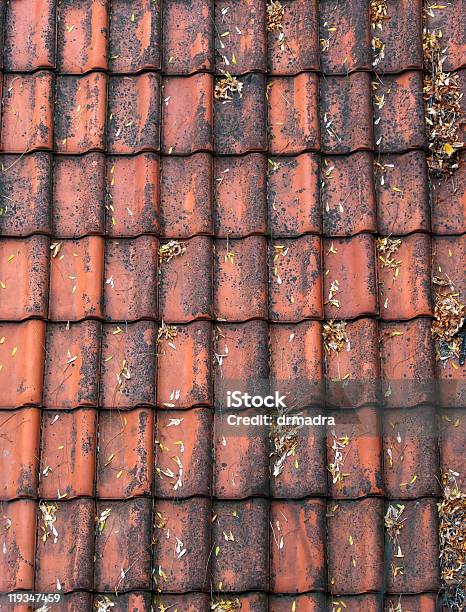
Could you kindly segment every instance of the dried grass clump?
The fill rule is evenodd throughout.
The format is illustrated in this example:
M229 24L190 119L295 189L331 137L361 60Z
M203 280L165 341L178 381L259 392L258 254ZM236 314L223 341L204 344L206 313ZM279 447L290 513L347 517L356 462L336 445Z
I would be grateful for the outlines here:
M349 340L346 331L346 322L330 320L328 322L324 323L322 332L324 344L324 349L328 352L332 351L339 353L345 346L349 346Z
M460 490L456 481L458 474L450 470L448 473L444 474L442 479L443 489L443 500L438 504L439 522L439 554L443 597L448 610L458 612L466 610L466 493Z
M444 72L443 67L445 56L441 48L442 33L425 30L423 38L424 65L425 71L423 92L426 105L426 114L425 119L430 153L427 157L427 161L430 172L435 176L444 177L450 176L459 166L459 152L464 143L459 140L460 129L464 121L461 105L462 92L458 82L459 77L457 73Z
M169 262L172 258L183 255L186 251L186 243L175 240L172 240L160 246L158 250L159 263Z
M459 358L460 354L461 339L458 334L464 324L465 316L465 307L459 300L459 293L455 291L454 285L450 279L445 280L434 276L433 280L434 292L434 318L431 329L436 348L436 358L443 363L444 368L447 364L449 359L454 358Z
M228 95L231 94L238 93L240 98L242 97L243 83L234 76L227 72L225 72L225 76L217 81L214 91L214 98L217 100L223 100L224 102L232 100L232 95Z
M285 10L284 6L277 0L273 0L267 4L267 30L272 31L279 32L283 30L283 21Z
M238 597L233 600L228 600L223 598L211 603L211 610L215 610L218 612L232 612L241 609L241 603Z

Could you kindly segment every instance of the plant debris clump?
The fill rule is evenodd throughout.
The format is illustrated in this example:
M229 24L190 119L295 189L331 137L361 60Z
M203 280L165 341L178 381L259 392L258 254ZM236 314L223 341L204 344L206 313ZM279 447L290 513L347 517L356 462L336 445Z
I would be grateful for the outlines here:
M284 6L277 0L271 0L267 5L267 30L272 31L279 32L283 30L283 21L285 10Z
M214 98L217 100L229 101L233 99L231 94L238 93L240 98L242 97L243 83L234 76L229 73L230 72L225 72L225 76L217 81L215 86L214 93Z
M115 603L114 603L106 596L105 596L95 601L94 605L94 609L98 612L109 612L111 608L115 607Z
M330 320L328 322L324 323L322 332L325 350L328 352L332 351L339 353L345 346L349 347L349 340L346 331L346 322Z
M388 18L388 14L386 0L371 0L370 5L370 16L373 33L372 42L372 47L374 54L373 66L375 67L385 58L385 45L381 39L376 33L380 32L383 27L383 22Z
M454 285L450 279L444 280L434 276L433 280L434 292L434 319L431 327L431 331L435 342L436 350L436 357L445 367L449 359L460 357L460 352L461 340L459 333L464 323L465 317L465 307L459 300L459 293L455 291Z
M434 176L445 177L450 176L459 166L459 152L464 143L459 141L459 132L464 120L461 105L462 92L458 82L459 77L457 73L444 72L443 65L446 58L440 46L443 32L424 30L423 42L424 64L425 71L423 92L426 105L426 114L425 119L430 153L427 157L427 163L430 171Z
M236 610L241 610L241 603L238 597L233 600L228 600L223 598L211 603L211 610L215 610L217 612L232 612Z
M43 502L39 503L39 508L42 514L41 537L42 541L45 543L49 537L53 537L53 543L57 543L58 539L58 533L55 526L55 523L57 519L58 505L54 503L50 504Z
M401 239L393 239L388 236L377 238L376 243L377 252L379 259L382 263L382 267L392 269L394 272L394 280L398 277L400 268L402 261L398 260L393 257L397 252L401 244Z
M443 500L438 504L439 522L439 553L443 596L448 610L459 612L466 609L466 493L460 490L456 482L457 473L450 471L442 477L443 490Z
M400 560L404 558L399 541L399 537L404 525L406 518L402 518L405 508L405 506L401 504L390 504L384 518L384 523L386 531L392 545L393 551L393 556L394 560ZM399 565L393 560L391 566L393 577L403 575L404 571L403 565Z
M158 250L159 262L161 263L165 262L169 262L172 258L183 255L187 251L186 243L175 240L172 240L160 246Z
M273 424L270 429L270 437L273 449L269 456L276 458L273 465L273 475L276 479L282 472L287 458L295 453L298 441L298 432L304 425L297 425L293 426L281 424L274 420ZM277 416L283 416L283 412Z

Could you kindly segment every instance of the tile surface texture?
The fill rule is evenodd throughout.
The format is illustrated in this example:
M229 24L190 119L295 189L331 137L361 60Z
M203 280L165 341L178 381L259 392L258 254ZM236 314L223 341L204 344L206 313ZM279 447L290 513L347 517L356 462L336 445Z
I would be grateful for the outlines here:
M432 173L428 166L431 153L423 87L428 74L423 57L423 28L442 32L443 70L458 71L458 86L466 91L464 11L460 0L437 3L409 0L11 0L0 3L0 572L0 611L26 612L37 608L9 603L8 594L25 590L60 593L60 610L279 612L436 610L440 585L437 503L441 497L441 474L452 469L463 487L466 407L465 367L456 356L445 359L430 328L439 311L439 294L450 282L458 302L465 305L465 164L445 178ZM336 424L272 428L228 425L225 389L286 394L288 406L309 420L332 416ZM395 540L389 536L385 516L403 504L403 525ZM242 407L236 416L271 415L271 408ZM369 5L386 7L386 16L374 23Z

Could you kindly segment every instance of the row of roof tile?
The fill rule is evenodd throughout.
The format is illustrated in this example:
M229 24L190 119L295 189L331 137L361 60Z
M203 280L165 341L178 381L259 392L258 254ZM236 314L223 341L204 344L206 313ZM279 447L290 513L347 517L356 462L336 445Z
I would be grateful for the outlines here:
M23 0L3 5L1 11L5 13L4 66L9 71L29 71L38 68L55 68L64 73L81 73L96 69L122 73L132 73L147 69L163 69L165 73L186 74L204 70L229 71L235 74L267 70L276 74L295 74L302 71L320 69L329 74L343 74L356 70L371 70L373 65L372 36L368 1L352 0L348 2L292 0L286 3L283 24L283 39L276 31L266 32L266 0L244 0L239 4L233 0L126 0L83 0L77 3L72 0ZM423 10L421 0L404 0L389 8L386 24L381 33L385 47L385 55L377 65L378 72L387 73L413 68L423 69L422 44ZM461 29L461 0L454 0L437 10L431 8L425 16L428 29L441 29L447 50L446 71L464 66L464 33Z

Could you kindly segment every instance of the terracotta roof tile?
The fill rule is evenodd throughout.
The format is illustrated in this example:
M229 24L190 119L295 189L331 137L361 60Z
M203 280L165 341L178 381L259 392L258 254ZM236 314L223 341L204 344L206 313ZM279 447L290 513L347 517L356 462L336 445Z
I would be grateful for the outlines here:
M214 17L214 10L213 3L209 0L168 0L164 2L163 21L163 53L162 68L165 73L172 74L190 74L199 70L208 70L213 68L214 60L214 35L212 24Z
M329 318L351 318L362 315L376 315L377 311L375 256L375 246L373 236L366 234L361 234L349 239L344 238L328 239L324 240L323 245L324 273L324 293L325 315Z
M409 319L419 316L428 316L433 314L432 309L431 271L430 259L431 245L430 237L425 234L417 233L402 238L399 247L393 255L387 257L379 251L378 260L378 274L380 315L383 320L398 320ZM395 260L394 268L385 262L391 259ZM401 262L397 267L397 262Z
M326 77L321 80L321 92L320 113L322 149L325 153L348 153L360 149L373 149L373 128L371 102L371 82L370 75L365 72L357 72L344 77Z
M293 77L279 77L271 79L268 83L267 95L269 109L268 116L269 138L269 149L272 154L296 154L308 149L315 150L320 149L319 140L318 109L318 80L315 74L303 73Z
M95 235L75 240L66 240L52 243L53 248L50 263L50 282L49 315L50 319L60 321L73 321L82 319L89 316L94 317L102 317L103 282L104 278L104 239Z
M108 36L108 13L106 0L81 0L78 4L72 0L64 0L58 4L57 66L60 72L80 74L97 69L106 70L108 66L107 58Z
M95 374L99 370L101 331L101 325L97 321L85 320L78 323L49 323L47 327L46 342L47 349L44 378L44 403L49 409L72 408L79 406L96 406L98 402L98 379Z
M234 591L267 590L269 578L268 557L268 503L262 499L251 499L247 501L219 501L214 504L214 514L218 516L212 524L212 543L214 547L214 553L218 550L212 569L212 575L213 583L217 585L221 580L223 591L229 592ZM228 536L231 532L235 540L226 541L225 532ZM254 546L250 547L249 542L254 542Z
M460 407L455 409L442 410L439 416L439 432L440 462L442 473L452 470L460 475L458 478L459 485L463 487L465 482L465 478L462 469L462 459L464 444L464 440L466 433L466 422L464 418L464 409Z
M116 237L129 236L134 236L144 233L158 233L160 226L159 198L160 184L159 172L160 164L158 157L152 153L142 153L133 157L112 156L107 158L106 181L106 231L108 235Z
M163 82L162 119L162 149L164 153L172 154L188 154L198 150L211 150L213 146L212 137L213 124L212 105L213 76L203 73L188 77L167 77Z
M153 467L154 415L151 408L142 408L125 412L120 419L115 419L112 411L102 411L99 416L99 447L97 469L96 493L99 498L121 499L131 497L151 495L152 491Z
M124 0L115 0L110 7L109 32L109 67L112 72L127 73L133 73L145 69L159 69L161 64L161 1L146 0L132 0L128 2Z
M3 170L0 174L0 187L2 196L0 208L4 209L0 217L1 236L27 236L35 232L46 234L50 232L50 214L51 202L50 193L51 155L42 151L25 156L11 155L1 155L0 163Z
M259 74L251 74L240 78L239 82L243 84L242 95L236 92L231 95L232 100L214 100L214 141L216 154L239 154L251 151L265 151L267 147L266 122L266 85L264 76Z
M426 594L414 595L393 596L385 600L389 610L390 605L394 606L399 605L406 607L413 612L434 612L438 607L438 598L437 594L425 593Z
M21 410L1 410L0 415L0 427L2 434L2 452L0 456L0 500L12 500L23 497L35 497L37 492L39 446L40 430L40 410L36 408L26 408Z
M213 261L212 242L210 238L202 236L196 236L186 241L186 253L163 262L160 266L159 283L159 314L161 319L169 323L181 322L189 322L197 318L210 318L212 314L212 273Z
M362 0L351 0L344 4L336 4L329 0L323 0L319 5L321 57L322 69L326 74L335 75L341 74L345 75L356 70L370 70L372 65L371 44L371 34L368 4Z
M422 36L423 16L423 4L421 0L403 0L395 5L387 5L387 18L382 24L382 29L377 31L373 34L380 38L384 46L384 56L377 64L377 70L385 74L403 72L401 71L414 68L422 70L423 66Z
M321 207L319 199L319 161L315 153L304 153L295 157L270 157L267 192L269 211L270 234L275 237L284 237L293 236L305 233L321 233Z
M131 239L106 240L104 290L105 318L112 321L135 320L142 318L157 318L157 282L158 240L152 236L141 236Z
M95 562L94 585L97 591L112 592L126 592L132 590L140 590L149 589L151 584L151 560L150 556L152 535L151 514L151 499L138 498L125 501L98 501L96 507L96 516L100 517L107 509L111 511L105 523L104 531L95 537Z
M4 65L7 70L16 71L27 71L39 68L55 68L55 42L56 32L55 9L56 4L55 0L25 0L21 2L13 2L3 5L6 9L5 22L4 57Z
M57 236L68 238L75 238L89 234L104 234L104 213L102 205L105 191L105 157L100 153L91 153L84 156L71 156L57 157L54 164L53 217L53 233Z
M3 541L7 552L0 557L0 590L5 593L18 589L32 589L34 582L34 570L36 515L36 502L29 500L16 500L9 502L0 502L0 510L3 516L7 517L11 522L10 528L4 531Z
M376 202L373 183L373 164L372 153L361 151L351 155L333 156L324 157L321 169L323 217L323 233L328 236L348 236L363 232L373 232L377 231Z
M464 233L466 226L466 189L465 184L466 168L464 153L462 157L463 162L455 173L450 178L442 179L433 179L431 185L432 213L432 231L439 234L453 234Z
M209 563L209 555L211 551L210 534L211 504L210 499L200 498L178 501L158 500L155 507L155 533L154 538L157 544L154 558L155 580L162 583L164 590L174 593L201 590L205 589L206 577L206 568ZM165 574L162 580L159 569ZM197 520L193 521L195 515Z
M319 69L318 13L316 0L293 0L286 3L283 21L283 32L285 39L284 45L280 38L280 31L268 31L268 61L269 71L275 75L282 75L297 74L302 71Z
M155 370L156 358L154 349L157 335L156 327L154 323L147 321L142 321L129 324L104 324L103 329L101 356L100 389L100 404L106 408L131 408L139 404L150 405L155 405Z
M376 148L382 153L395 153L417 148L423 148L426 144L426 140L424 124L424 111L422 73L418 71L407 71L398 76L385 75L382 83L378 83L374 93L374 136Z
M161 230L164 237L171 238L186 238L198 234L209 234L213 232L212 203L212 158L206 153L196 153L188 157L164 156L161 162L161 193L160 198Z
M68 592L79 589L91 589L93 582L93 562L95 503L90 499L77 499L79 500L59 501L55 502L56 509L54 526L58 535L54 537L51 533L44 542L41 529L38 534L35 573L35 586L42 592L55 592L59 583L63 592ZM38 517L39 525L43 526L41 505L39 505Z
M217 72L227 71L233 74L242 74L254 71L260 71L265 72L267 68L267 53L266 48L267 38L265 18L266 12L266 0L245 0L239 4L233 0L215 0L215 23L216 33L215 40L216 62L215 68Z
M332 511L334 504L330 502L330 511L332 515L327 522L328 536L328 576L330 592L337 594L355 594L367 591L376 591L380 590L383 578L380 568L383 563L383 503L381 499L373 498L368 498L356 501L339 501L336 509Z
M303 592L324 589L326 581L325 551L320 544L324 537L325 527L325 501L318 499L310 499L302 501L272 501L270 518L272 537L270 544L271 565L270 572L270 588L272 592L287 593ZM306 568L306 572L296 572L296 563Z
M390 235L390 234L399 235L408 234L415 231L430 231L430 214L427 169L424 152L414 151L399 155L382 155L377 162L383 167L377 166L376 186L378 207L377 212L378 229L381 234Z
M288 612L294 604L296 612L316 612L325 609L325 596L320 593L312 593L295 596L271 596L269 599L269 612Z
M37 320L31 320L21 323L0 323L0 337L3 341L0 345L0 364L4 367L0 368L0 384L2 391L0 397L0 408L10 408L30 404L37 405L41 403L43 382L44 354L43 349L45 338L45 322Z
M95 72L84 76L58 76L56 86L55 119L55 148L58 152L67 153L82 153L92 150L105 150L105 118L107 91L107 77L103 73Z
M209 496L211 491L212 463L211 450L208 442L212 429L212 418L211 411L207 408L195 408L181 412L174 410L159 410L157 416L156 494L158 498L170 498L175 499L188 498L195 495ZM167 476L170 472L174 474L179 471L173 457L178 456L183 465L182 486L175 488L177 477Z
M321 318L323 313L322 297L321 250L321 242L319 237L306 235L298 238L272 241L269 248L269 314L271 320L292 321L299 321L306 318Z
M442 44L445 48L446 59L444 63L444 70L448 71L455 70L465 66L464 50L465 44L465 34L461 15L463 8L462 4L460 0L451 0L450 2L439 5L434 4L427 13L427 26L429 30L438 32L440 30L442 33Z
M41 453L39 495L43 499L57 500L66 495L66 499L82 496L92 497L94 493L94 479L96 463L97 421L97 412L93 409L78 409L73 411L57 413L49 410L43 412L42 423L42 444Z
M3 319L19 320L34 316L43 318L47 316L48 271L49 245L49 238L41 235L34 235L24 239L15 238L3 239L0 243L0 279L2 291L2 315Z
M385 404L391 407L410 407L425 402L431 402L433 397L433 382L435 378L435 372L433 343L430 329L431 325L430 319L421 318L406 322L380 323L382 388Z
M258 236L252 236L241 240L217 240L215 244L214 267L214 312L219 320L242 321L252 318L267 318L267 244L265 238Z
M176 336L170 344L164 341L158 348L157 355L157 403L160 408L189 408L195 405L212 405L212 334L211 323L204 321L198 321L189 324L176 327L177 332Z
M6 74L4 78L1 142L3 152L19 153L23 154L36 149L53 149L53 73L45 71L40 71L31 75L19 74Z
M108 96L108 107L109 111L107 127L108 150L112 153L124 154L140 152L146 150L158 151L160 147L160 103L159 99L160 91L160 80L158 74L148 72L137 76L112 76L109 81Z
M254 233L265 234L267 230L267 190L266 183L267 161L266 157L258 153L254 153L241 157L219 157L214 160L214 198L215 205L214 226L216 236L226 238L244 237Z

